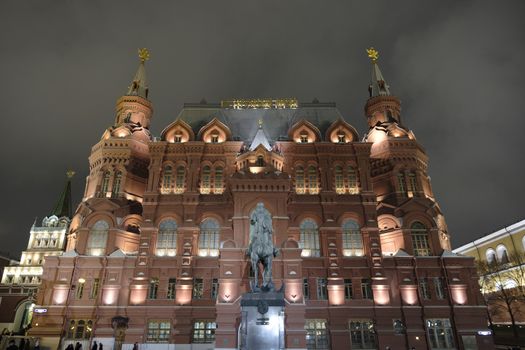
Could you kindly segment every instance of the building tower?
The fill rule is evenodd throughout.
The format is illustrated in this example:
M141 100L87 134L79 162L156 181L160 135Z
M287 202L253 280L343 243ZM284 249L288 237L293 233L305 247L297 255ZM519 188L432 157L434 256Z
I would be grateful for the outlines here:
M64 189L50 214L43 219L41 225L37 226L36 218L31 228L27 248L21 254L20 263L5 267L0 286L0 323L6 324L8 330L16 332L28 326L31 321L34 302L34 295L41 282L45 257L61 255L65 249L66 241L66 236L72 216L71 180L75 172L69 169L66 173L67 179Z
M476 333L487 328L472 258L451 254L443 216L434 198L427 173L428 158L412 132L401 123L400 102L391 92L377 64L377 52L371 49L372 77L365 112L370 127L363 139L332 102L301 103L292 98L226 100L219 103L186 103L174 121L154 139L148 131L152 113L145 77L146 50L140 50L140 67L126 95L118 100L115 121L92 148L86 190L71 223L66 253L46 259L44 278L35 303L48 312L35 316L31 333L42 338L42 344L63 350L68 344L79 342L88 349L94 340L108 348L130 348L135 341L159 350L169 344L184 349L241 349L241 296L250 289L253 273L246 251L250 241L250 218L258 205L272 221L274 244L281 252L273 261L273 279L276 289L284 288L285 306L279 317L284 322L282 343L286 349L407 349L463 349L474 343L481 349L493 349L491 341ZM260 324L275 331L271 318Z

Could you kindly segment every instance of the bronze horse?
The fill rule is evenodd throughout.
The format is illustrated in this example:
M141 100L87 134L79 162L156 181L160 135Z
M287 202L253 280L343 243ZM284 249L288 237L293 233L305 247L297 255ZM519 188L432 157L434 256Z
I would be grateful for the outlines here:
M273 232L271 215L264 207L264 203L258 203L250 219L250 242L247 253L250 257L252 268L254 275L254 280L251 286L253 292L266 291L274 291L274 286L272 280L272 260L278 254L278 250L274 247L272 238ZM259 271L259 263L263 264L262 282L262 286L259 287L258 275Z

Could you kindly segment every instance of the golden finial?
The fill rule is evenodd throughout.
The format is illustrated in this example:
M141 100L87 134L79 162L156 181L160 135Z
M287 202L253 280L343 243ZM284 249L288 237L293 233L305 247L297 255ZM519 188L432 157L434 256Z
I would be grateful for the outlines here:
M68 171L67 169L66 175L68 179L70 179L75 175L75 171L71 169L69 169Z
M144 61L149 60L150 56L148 49L144 48L139 48L138 51L139 57L141 61L142 62L146 62Z
M368 56L371 60L372 62L376 62L377 61L379 56L379 52L375 49L373 47L369 47L371 48L366 49Z

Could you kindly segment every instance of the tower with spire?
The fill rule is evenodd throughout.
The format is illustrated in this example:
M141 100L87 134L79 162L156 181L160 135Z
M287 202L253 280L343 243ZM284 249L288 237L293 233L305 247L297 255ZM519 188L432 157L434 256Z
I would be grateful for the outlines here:
M373 48L368 48L367 52L370 59L372 68L371 81L368 89L369 97L365 105L365 114L367 118L369 129L363 140L372 143L371 152L371 168L373 185L378 199L378 215L391 215L403 221L403 217L412 215L413 211L424 212L434 224L431 245L442 250L451 249L448 231L440 208L434 197L429 177L427 173L428 157L424 149L416 139L414 133L401 122L401 101L393 95L378 65L379 52ZM408 245L412 245L410 232L403 232L399 229L399 234ZM391 232L396 228L383 225L389 233L389 237L395 235Z
M41 282L43 271L43 264L46 257L53 256L60 256L64 252L66 244L66 237L72 217L72 205L71 182L75 172L69 169L66 173L66 182L63 190L49 215L44 218L38 226L36 217L30 231L27 247L21 254L20 262L9 266L5 267L0 285L0 315L13 315L12 323L6 323L8 329L16 332L26 327L31 322L33 299L36 291ZM13 313L13 306L17 306L16 313Z
M94 198L109 198L141 202L146 185L148 175L149 155L148 143L152 138L149 128L153 110L152 105L148 98L149 94L149 89L147 85L145 64L149 57L148 49L139 49L139 67L125 95L118 99L116 105L116 113L113 124L105 130L100 141L93 146L89 159L90 163L90 171L83 200Z
M75 172L69 169L66 173L66 182L63 190L49 216L44 217L39 226L36 219L31 228L27 248L21 253L20 265L6 267L2 279L2 284L32 286L37 286L40 282L40 277L42 274L42 265L45 257L51 255L61 255L65 248L66 236L72 216L72 206L71 181Z

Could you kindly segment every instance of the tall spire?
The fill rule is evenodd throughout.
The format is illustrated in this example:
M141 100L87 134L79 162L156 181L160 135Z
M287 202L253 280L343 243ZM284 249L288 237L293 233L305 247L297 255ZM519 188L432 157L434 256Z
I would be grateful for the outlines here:
M372 47L366 50L369 58L371 59L372 67L372 78L371 83L369 86L369 91L370 97L383 96L389 96L390 94L389 87L386 82L377 63L379 55L378 51Z
M143 48L138 50L140 62L138 69L132 82L128 89L127 95L139 96L147 99L148 95L148 88L146 79L145 62L150 58L149 51L145 48Z
M64 217L71 218L72 216L72 206L71 183L71 178L75 175L75 171L71 170L66 171L67 180L66 185L53 210L51 215L55 215L60 218L60 217Z

